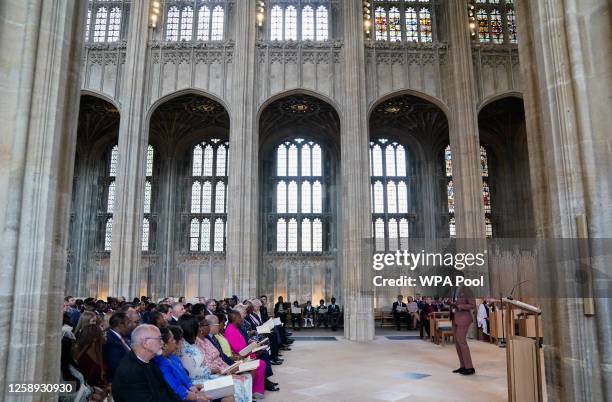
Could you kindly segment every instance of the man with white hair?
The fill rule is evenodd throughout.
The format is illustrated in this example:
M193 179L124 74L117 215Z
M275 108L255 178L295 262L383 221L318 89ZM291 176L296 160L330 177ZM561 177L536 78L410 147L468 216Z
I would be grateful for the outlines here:
M178 325L178 321L181 316L185 313L185 311L183 303L177 302L178 303L173 303L171 306L171 317L169 321L170 325Z
M166 402L177 402L181 400L172 390L164 379L162 374L157 366L151 363L151 359L157 355L161 355L163 342L159 329L153 325L143 324L134 329L131 335L131 350L121 361L115 373L112 385L112 391L113 399L117 402L132 402L136 400Z

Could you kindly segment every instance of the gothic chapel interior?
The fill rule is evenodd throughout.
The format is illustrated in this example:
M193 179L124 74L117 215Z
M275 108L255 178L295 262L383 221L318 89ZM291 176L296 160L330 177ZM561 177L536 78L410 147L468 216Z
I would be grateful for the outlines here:
M0 300L14 308L0 318L0 338L11 341L0 349L0 372L22 372L53 383L58 356L53 340L60 336L56 307L66 293L78 296L222 297L268 295L269 300L328 300L334 295L344 307L344 336L351 341L373 340L373 309L383 295L363 295L363 280L353 268L370 264L361 248L371 238L374 251L396 249L407 238L578 238L577 217L587 220L588 238L611 238L612 154L610 3L604 0L293 0L10 0L0 3L1 113L0 166ZM543 301L547 395L553 401L601 401L612 398L610 328L611 299L595 299L596 316L584 316L578 299L553 298ZM499 289L504 279L494 278L490 289ZM41 311L25 320L25 311Z

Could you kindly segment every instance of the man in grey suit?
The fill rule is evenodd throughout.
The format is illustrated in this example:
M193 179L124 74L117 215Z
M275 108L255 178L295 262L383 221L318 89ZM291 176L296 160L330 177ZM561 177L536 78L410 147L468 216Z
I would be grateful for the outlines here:
M471 375L475 373L471 358L470 352L466 338L468 330L473 320L472 315L472 311L475 307L475 302L473 293L468 287L460 286L455 291L453 299L451 316L452 322L453 335L460 364L460 368L453 371L455 373L459 373L465 375Z

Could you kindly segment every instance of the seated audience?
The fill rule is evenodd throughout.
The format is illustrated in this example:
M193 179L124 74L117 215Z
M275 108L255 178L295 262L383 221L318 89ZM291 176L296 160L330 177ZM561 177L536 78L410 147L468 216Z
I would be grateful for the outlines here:
M197 318L189 314L184 314L179 320L179 324L183 332L184 341L181 350L177 353L183 366L187 370L190 380L195 384L202 384L208 380L213 380L212 371L206 364L204 353L196 344L198 334L200 325ZM246 400L246 396L244 393L244 388L235 387L234 399L241 401Z
M301 326L301 317L302 319L301 309L297 301L294 301L292 306L291 313L291 318L292 326L293 330L300 330ZM296 307L300 309L300 313L295 313L293 312ZM297 323L297 329L296 326L296 321Z
M424 329L427 334L428 339L431 336L430 331L430 320L432 313L438 311L438 307L433 303L433 299L429 296L425 298L425 303L421 311L421 332L420 336L423 338L422 330Z
M73 332L74 332L76 338L78 338L83 328L88 325L97 323L97 319L96 314L92 311L84 311L80 316L79 320L74 328Z
M121 312L116 312L111 317L109 321L109 328L106 332L106 342L103 348L103 353L104 359L107 369L107 378L112 382L116 370L124 356L131 350L130 346L128 344L127 338L132 331L131 326L131 321L125 313Z
M234 354L239 354L239 352L247 346L247 344L240 330L243 319L240 313L236 311L232 311L229 315L229 323L225 331L224 335L228 342ZM263 360L259 360L259 366L253 376L253 397L255 398L264 397L264 390L277 390L274 386L270 386L266 382L266 364ZM255 354L251 353L249 356L252 360L257 358Z
M78 371L82 374L87 384L94 389L94 395L95 400L104 400L108 394L110 384L106 376L106 367L104 363L102 350L103 346L106 341L105 335L99 324L95 323L85 325L81 330L74 347L73 354L73 358L76 363Z
M317 328L319 328L323 323L326 329L327 328L328 328L327 312L327 308L323 299L321 299L319 305L316 310L317 316Z
M315 311L313 306L312 305L311 301L307 301L306 305L303 310L304 322L304 326L307 327L314 327L314 315Z
M185 312L185 308L183 304L184 303L176 302L178 303L173 303L171 307L171 315L169 320L168 323L172 325L177 325L180 318Z
M415 302L411 296L408 297L407 309L408 317L410 321L411 327L412 329L416 329L419 322L420 321L418 304Z
M401 321L407 322L408 314L406 310L402 310L407 308L407 304L403 302L403 295L398 295L397 300L393 303L392 308L392 313L397 330L400 331Z
M172 389L165 380L161 370L150 361L161 352L163 343L159 329L152 325L144 324L139 326L132 332L131 339L132 350L124 357L116 371L112 386L112 395L115 402L153 401L160 402L174 402L182 400Z
M281 322L286 325L287 312L284 301L282 296L279 296L277 302L274 307L274 316L280 318Z
M336 331L337 329L339 319L340 315L340 307L336 304L336 300L334 296L331 299L331 303L328 307L328 312L327 310L328 318L332 331Z

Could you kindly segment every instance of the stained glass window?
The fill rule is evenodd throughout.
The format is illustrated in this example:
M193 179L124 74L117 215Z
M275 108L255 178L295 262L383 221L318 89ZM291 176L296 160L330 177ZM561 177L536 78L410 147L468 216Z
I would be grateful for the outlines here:
M101 7L96 10L95 18L94 31L93 42L105 42L106 40L107 23L108 17L108 11L106 7Z
M111 214L114 212L115 197L115 193L116 185L115 180L111 181L108 187L107 204L107 212Z
M475 37L478 42L499 44L508 43L516 44L517 42L515 14L513 2L509 1L492 0L486 1L477 0L478 7L476 14L477 31Z
M108 27L107 42L113 42L118 41L120 36L121 18L122 15L120 7L113 7L110 12Z
M482 183L482 190L485 230L487 237L492 237L493 233L492 227L491 210L491 194L489 184L489 170L487 153L484 147L480 145L480 160ZM456 236L455 215L455 196L453 180L452 159L452 154L450 145L445 148L444 155L444 163L447 180L447 205L449 217L449 233L451 237Z
M274 209L274 217L276 237L275 252L302 252L306 253L323 251L323 183L324 179L322 149L317 143L299 138L283 142L277 146L275 155L276 165L274 169L276 173L275 185L276 197L276 205ZM285 179L289 176L290 180Z
M293 6L289 6L285 9L284 28L285 28L284 37L285 40L297 40L297 9Z
M214 138L195 145L192 150L191 157L191 193L189 210L190 214L190 251L209 252L223 252L225 248L226 202L227 198L227 175L228 141Z
M142 231L142 251L149 251L149 242L150 228L149 219L145 218L143 218Z
M118 162L119 156L118 145L114 145L106 154L106 166L104 180L104 185L102 188L104 192L102 196L101 209L104 213L104 219L103 223L104 237L103 247L104 251L110 251L112 243L112 222L116 199L116 179L118 168Z
M403 237L407 238L409 233L408 227L409 220L413 218L410 196L414 189L409 190L407 183L415 183L411 178L412 173L409 162L407 150L403 144L384 138L378 138L370 142L370 150L372 214L373 229L377 250L395 250L407 243Z
M374 17L374 31L376 40L388 41L429 42L433 41L432 26L432 12L427 0L377 0L372 3L372 10Z
M166 22L166 40L171 41L179 41L179 29L180 13L178 7L172 6L168 10Z

